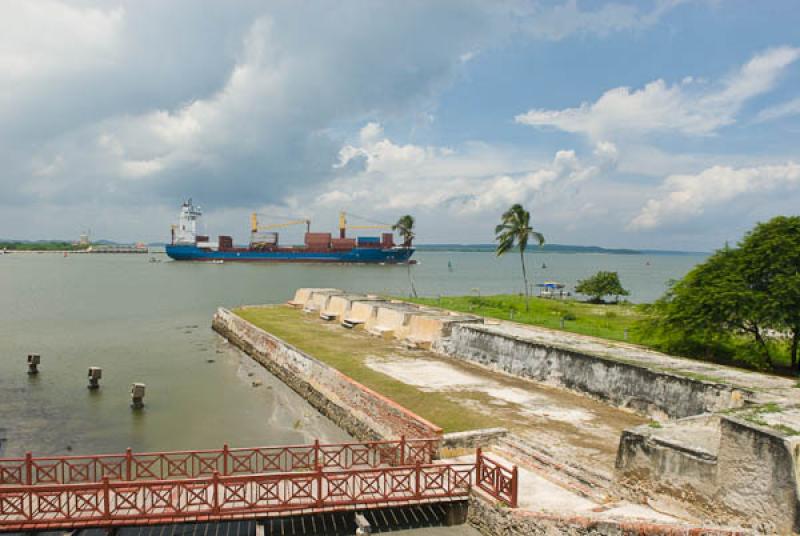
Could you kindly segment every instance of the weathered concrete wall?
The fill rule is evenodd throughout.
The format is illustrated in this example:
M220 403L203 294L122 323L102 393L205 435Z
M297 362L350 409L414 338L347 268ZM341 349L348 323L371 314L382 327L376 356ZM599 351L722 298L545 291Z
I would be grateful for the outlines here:
M488 447L496 444L499 439L508 435L508 430L504 428L485 428L444 434L441 445L442 448L450 448L457 449L461 448L470 449L480 447Z
M332 320L340 322L349 315L353 304L357 302L381 302L386 301L378 297L374 296L350 295L344 294L342 295L335 295L331 296L325 309L320 311L320 315L328 317Z
M328 289L316 290L316 289L311 292L310 298L305 303L303 310L310 312L319 312L326 308L331 297L344 294L339 290L332 290Z
M680 420L663 430L644 425L624 431L620 438L616 464L621 480L634 488L640 487L642 482L657 487L656 491L665 491L671 495L693 501L697 507L702 507L698 501L707 503L717 490L718 451L720 438L719 433L720 426L719 417L710 415L698 418L694 417ZM707 444L704 449L700 444Z
M596 518L576 515L572 516L561 514L538 512L523 512L502 507L486 499L478 492L474 492L469 501L468 522L486 536L551 536L559 534L576 536L580 535L593 536L654 536L658 535L669 536L703 535L708 536L729 536L745 534L743 531L667 524L633 520L619 520Z
M719 432L714 451L689 444L694 431L699 445L707 442L700 422L677 422L673 431L650 430L645 426L626 431L621 438L617 462L620 481L631 489L674 497L684 501L698 515L724 523L741 523L763 533L788 534L800 530L800 494L798 490L797 459L800 439L727 415L715 416Z
M640 413L657 417L679 418L736 407L742 404L745 392L728 385L702 381L621 361L537 343L508 334L497 333L488 326L472 324L458 324L453 327L451 336L434 342L433 349L456 358L472 361L515 375L567 388Z
M760 529L764 532L786 534L800 531L800 495L798 491L797 459L800 442L798 436L788 437L773 430L727 416L721 418L721 438L718 456L718 492L714 499L733 511L739 512L746 518L759 520Z
M450 336L452 332L452 326L459 323L482 323L483 319L479 317L468 315L433 313L435 314L416 314L411 317L405 337L411 342L418 344L432 345L436 341L444 337Z
M225 309L219 308L215 314L212 325L214 329L251 356L307 400L313 406L353 436L362 440L396 438L402 435L409 437L440 437L443 431L437 426L355 381L331 367L319 361Z
M339 289L329 288L300 288L297 289L293 298L287 302L290 305L296 307L304 307L306 303L311 297L312 293L315 291L336 291Z
M378 312L378 308L383 302L366 301L368 302L354 302L351 306L350 312L345 316L344 320L363 325L372 320Z

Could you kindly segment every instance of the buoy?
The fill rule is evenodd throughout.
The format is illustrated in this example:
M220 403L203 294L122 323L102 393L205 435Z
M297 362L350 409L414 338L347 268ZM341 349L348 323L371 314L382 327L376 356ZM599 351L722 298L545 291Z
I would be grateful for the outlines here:
M102 376L102 368L94 366L90 366L88 370L88 374L89 382L88 388L93 390L99 388L99 381Z
M144 406L143 400L145 393L146 385L142 383L133 383L131 387L131 394L132 402L131 407L135 409L142 409Z
M28 368L28 374L33 375L38 374L38 366L41 361L40 354L28 354L27 358Z

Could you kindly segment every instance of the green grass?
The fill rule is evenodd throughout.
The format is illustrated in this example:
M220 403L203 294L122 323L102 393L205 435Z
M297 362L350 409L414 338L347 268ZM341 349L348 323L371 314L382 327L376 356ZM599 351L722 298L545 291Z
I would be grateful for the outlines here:
M492 295L488 296L453 296L406 298L397 298L406 301L493 318L528 324L616 341L625 341L669 354L735 367L793 377L796 373L789 368L788 344L773 343L772 348L775 367L771 370L766 367L752 341L745 337L733 337L722 345L715 346L691 345L683 338L668 337L642 329L647 317L647 305L626 303L614 304L598 304L568 300L550 299L530 297L529 310L525 310L525 297L520 295ZM694 379L723 383L719 378L697 375ZM690 374L680 371L673 371L686 377Z
M501 425L497 420L479 412L469 410L454 400L455 394L447 395L440 392L425 392L372 369L364 363L369 358L388 356L397 353L387 341L363 333L345 332L340 328L323 324L310 318L299 310L281 306L237 309L236 314L368 387L441 427L446 433Z
M467 296L432 298L402 298L407 301L493 318L529 324L607 339L621 341L625 340L641 344L635 327L636 322L645 317L639 306L628 304L592 304L569 300L559 300L531 297L529 305L529 311L525 311L525 297L516 295L493 295L484 297L474 296Z

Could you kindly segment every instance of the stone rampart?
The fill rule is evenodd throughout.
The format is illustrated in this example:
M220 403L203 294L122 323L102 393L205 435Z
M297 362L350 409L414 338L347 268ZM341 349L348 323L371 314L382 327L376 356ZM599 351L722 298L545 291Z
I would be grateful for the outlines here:
M800 438L729 415L724 414L680 420L663 428L653 428L646 425L625 431L621 437L617 460L617 468L620 479L628 488L646 494L664 494L681 499L698 516L727 523L741 523L764 533L788 534L799 529L800 495L797 476L797 453L800 448Z
M726 384L704 381L616 359L591 354L563 347L539 343L510 333L505 333L491 325L457 324L452 327L451 335L435 342L432 348L452 357L473 362L514 375L565 388L588 395L619 407L628 408L642 414L657 417L679 418L737 407L743 403L747 391Z
M324 363L308 355L282 340L250 323L226 309L220 307L215 314L212 325L215 330L252 357L308 401L313 406L353 436L361 440L397 438L403 435L407 437L439 437L443 434L441 428L366 387Z

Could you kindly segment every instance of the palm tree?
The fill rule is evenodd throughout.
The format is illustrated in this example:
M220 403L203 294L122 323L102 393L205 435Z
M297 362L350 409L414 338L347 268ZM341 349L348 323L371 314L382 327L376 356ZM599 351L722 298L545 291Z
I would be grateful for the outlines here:
M402 239L404 248L410 248L415 235L413 231L415 223L414 217L408 214L399 218L397 222L392 227L393 230L398 232ZM411 291L413 297L417 297L417 294L411 272L411 262L408 262L407 265L409 282Z
M407 214L398 219L398 221L391 228L399 233L403 240L403 247L410 247L415 236L413 229L415 224L415 220L413 216Z
M526 304L526 311L529 311L529 289L524 254L530 237L536 240L540 246L544 244L545 237L530 226L530 214L521 204L514 204L502 215L501 222L495 229L496 239L498 243L496 250L496 255L501 256L518 245L525 288Z

